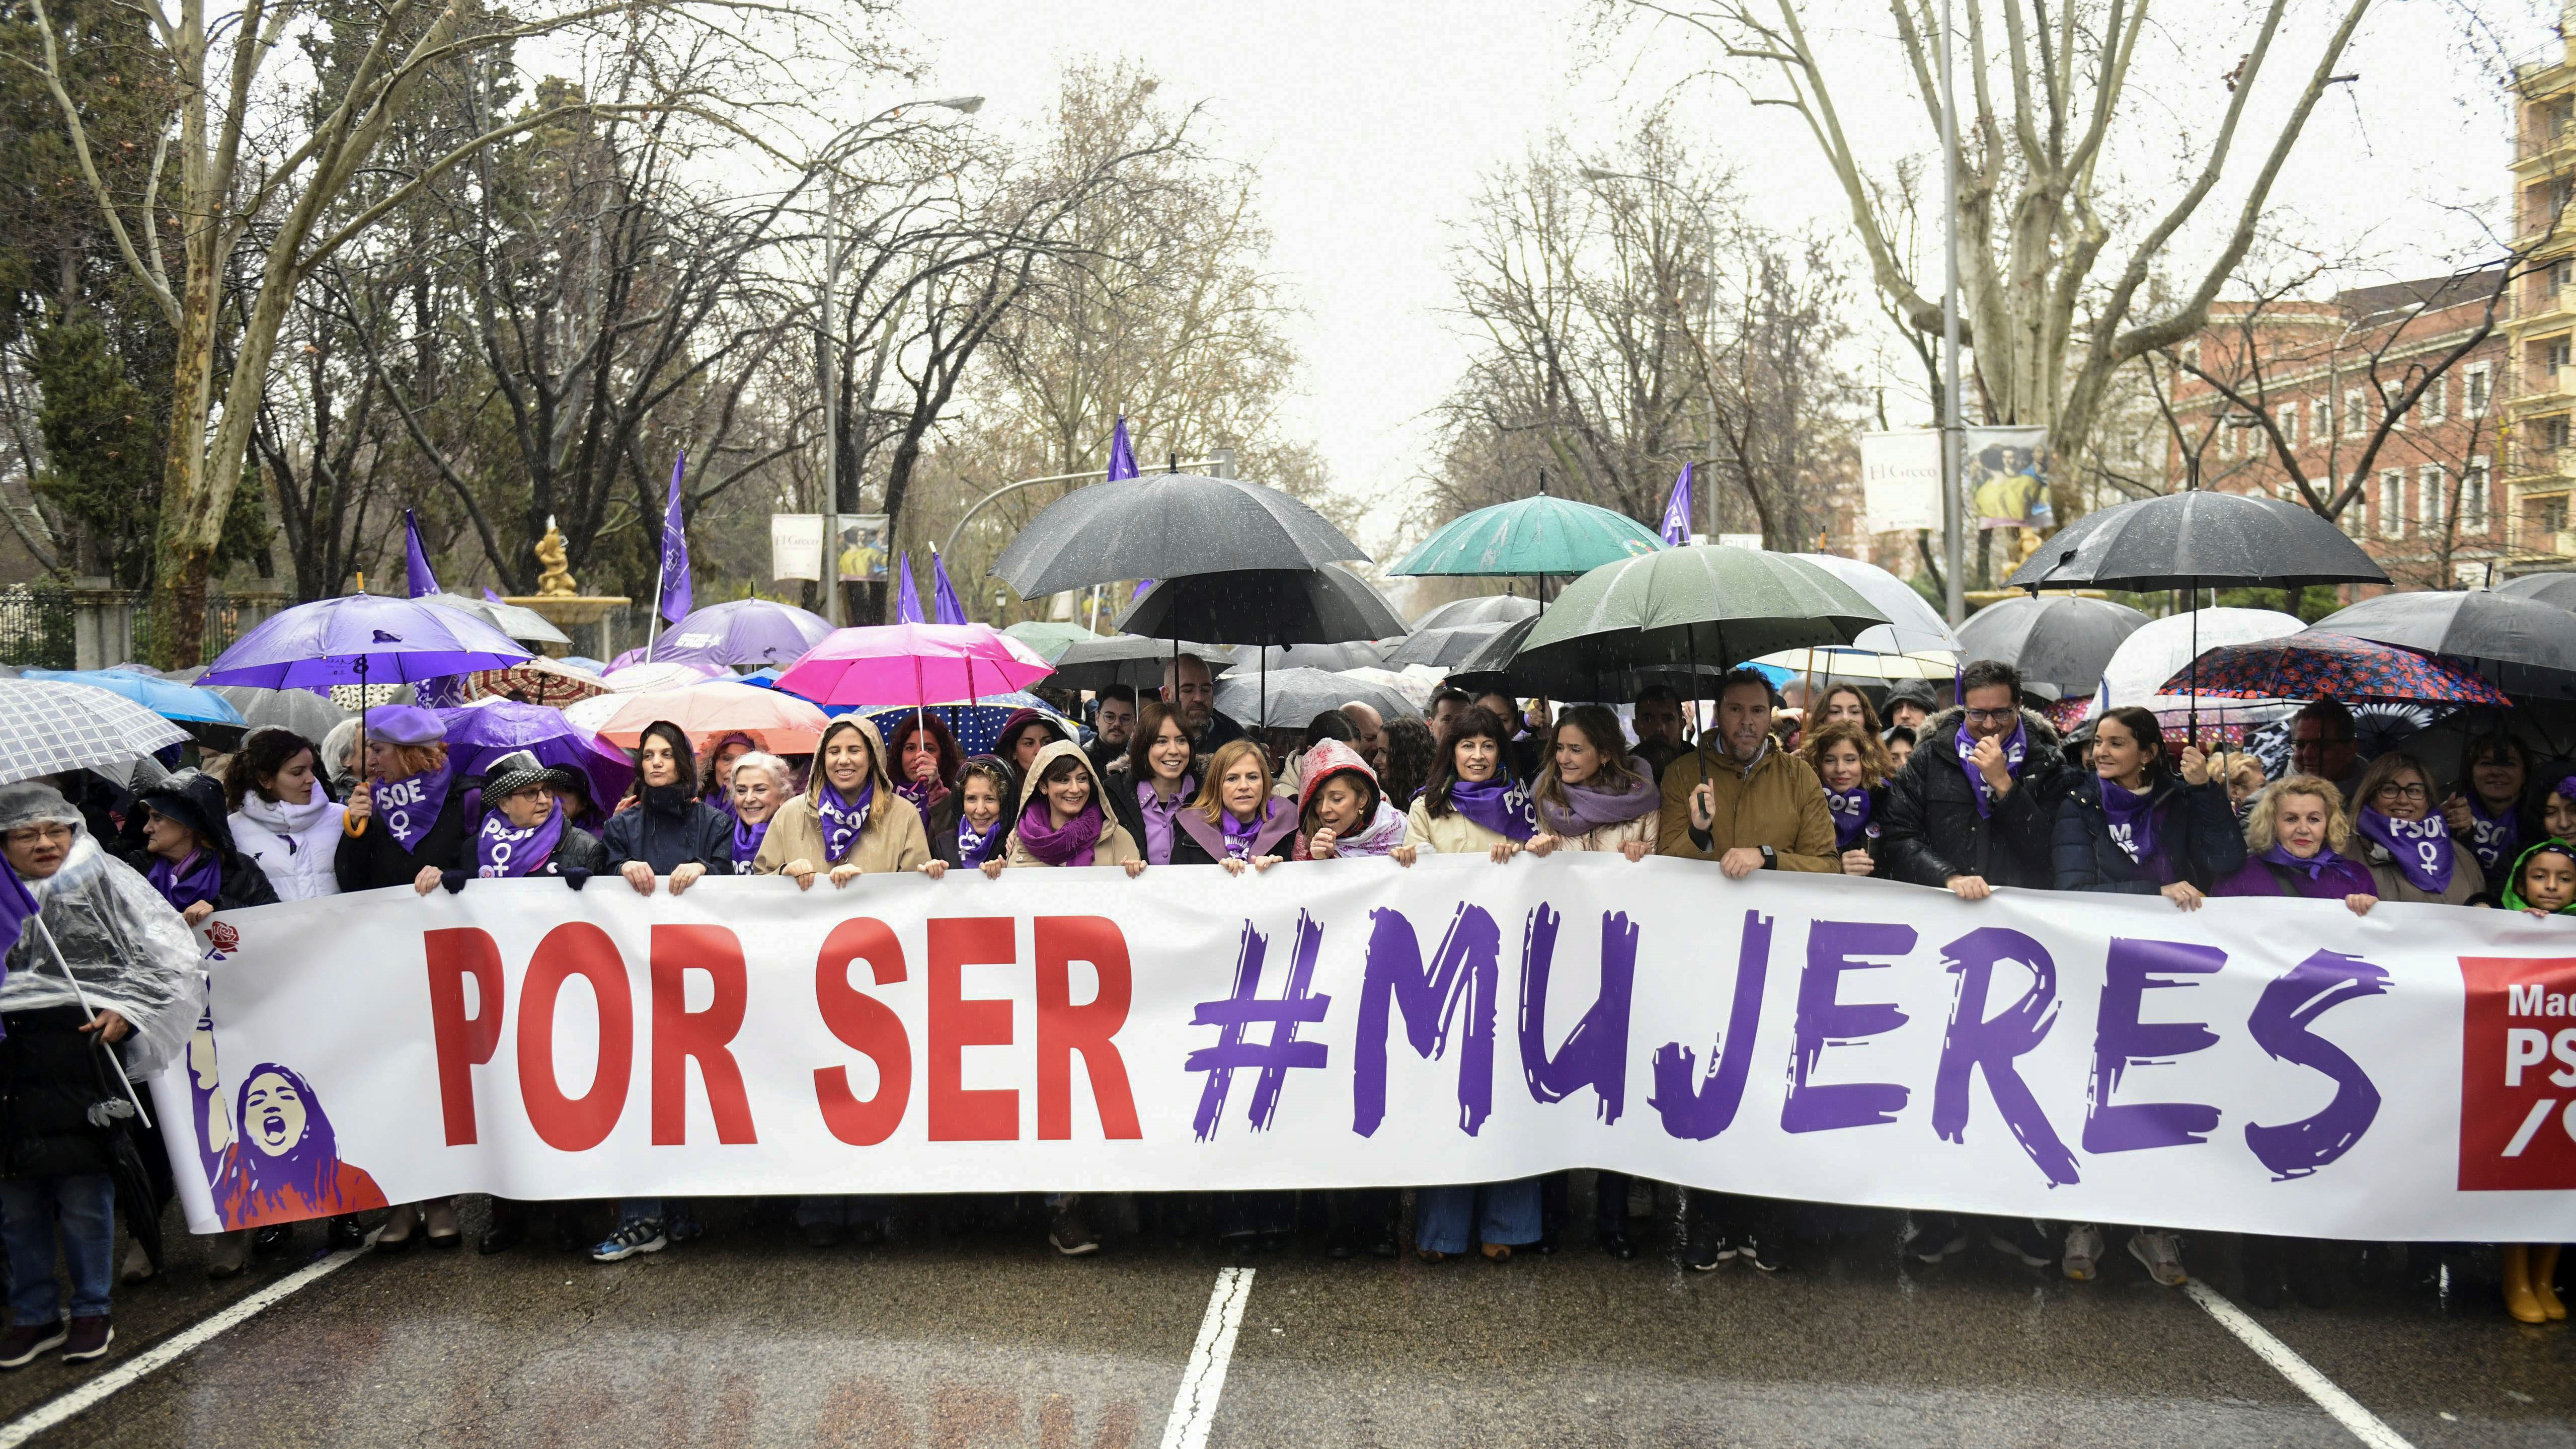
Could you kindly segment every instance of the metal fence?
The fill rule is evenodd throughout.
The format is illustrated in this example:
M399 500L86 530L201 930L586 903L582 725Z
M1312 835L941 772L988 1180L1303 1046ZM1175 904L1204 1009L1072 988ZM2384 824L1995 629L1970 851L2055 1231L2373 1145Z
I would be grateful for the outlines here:
M77 663L76 610L70 592L60 587L19 584L0 591L0 664L15 668L71 669Z

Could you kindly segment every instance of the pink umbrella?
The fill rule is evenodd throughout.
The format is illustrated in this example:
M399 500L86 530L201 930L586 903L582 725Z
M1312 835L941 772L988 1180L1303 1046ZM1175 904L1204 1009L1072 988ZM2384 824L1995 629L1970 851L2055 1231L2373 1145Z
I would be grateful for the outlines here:
M1021 689L1053 672L1049 664L1026 645L983 624L907 624L839 629L794 663L777 679L776 688L825 705L925 705L969 701L980 695Z

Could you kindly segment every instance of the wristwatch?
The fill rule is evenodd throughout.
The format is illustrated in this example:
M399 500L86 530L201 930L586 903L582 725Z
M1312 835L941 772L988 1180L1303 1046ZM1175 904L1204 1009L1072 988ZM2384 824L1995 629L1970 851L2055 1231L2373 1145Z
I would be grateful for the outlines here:
M1778 861L1776 849L1768 845L1764 845L1760 847L1763 859L1763 864L1762 868L1768 870L1777 868Z

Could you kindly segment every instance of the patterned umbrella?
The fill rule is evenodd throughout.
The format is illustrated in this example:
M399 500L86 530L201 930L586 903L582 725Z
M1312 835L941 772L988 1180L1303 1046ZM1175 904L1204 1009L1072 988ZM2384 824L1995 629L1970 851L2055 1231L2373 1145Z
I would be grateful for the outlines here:
M134 702L91 685L0 679L0 784L92 767L119 767L188 738L177 727Z
M573 667L562 661L538 657L511 668L477 671L465 676L462 697L466 702L484 698L503 698L530 704L559 707L611 692L610 686L595 674Z
M1030 709L1056 723L1068 739L1078 737L1078 729L1043 701L1025 692L980 696L975 702L929 706L927 710L947 723L966 754L991 753L1009 719L1023 709ZM881 737L889 737L901 721L915 714L914 706L862 712L879 729ZM857 712L853 707L829 707L824 712L834 716Z
M2357 637L2308 631L2287 638L2220 646L2201 654L2196 661L2198 693L2205 696L2270 699L2309 699L2329 696L2349 702L2368 701L2501 705L2509 702L2497 687L2446 661ZM2190 691L2193 671L2188 669L2166 681L2158 693L2179 694Z

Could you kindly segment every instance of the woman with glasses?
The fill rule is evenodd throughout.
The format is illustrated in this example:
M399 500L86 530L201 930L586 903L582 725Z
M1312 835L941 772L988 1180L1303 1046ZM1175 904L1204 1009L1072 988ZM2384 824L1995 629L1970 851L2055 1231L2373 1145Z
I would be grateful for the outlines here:
M2392 901L2463 905L2486 891L2486 878L2475 852L2456 843L2445 817L2435 809L2430 773L2410 754L2394 751L2375 760L2360 780L2353 824L2358 859L2371 871L2379 898Z

